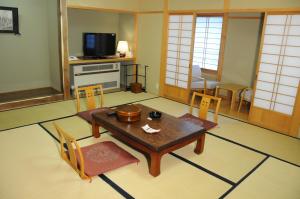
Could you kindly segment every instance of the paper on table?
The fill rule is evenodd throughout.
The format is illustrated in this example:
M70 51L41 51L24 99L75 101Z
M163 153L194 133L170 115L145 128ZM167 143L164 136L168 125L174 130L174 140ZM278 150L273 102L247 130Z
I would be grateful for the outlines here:
M147 133L151 133L149 134L160 132L160 129L154 129L152 128L147 124L145 125L142 127L141 128Z

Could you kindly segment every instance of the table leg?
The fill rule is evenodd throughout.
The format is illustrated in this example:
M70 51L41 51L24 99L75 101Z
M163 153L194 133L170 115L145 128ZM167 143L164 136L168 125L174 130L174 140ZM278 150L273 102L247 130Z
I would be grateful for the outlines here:
M150 166L149 171L151 175L155 177L159 175L160 173L160 168L161 154L153 152L153 153L150 154Z
M92 133L95 138L99 138L100 137L99 128L100 127L94 119L92 121Z
M202 135L198 138L195 149L194 150L195 153L198 154L202 153L204 149L205 137L205 133L202 133L204 134L200 134Z
M233 110L234 108L236 96L236 92L234 91L232 91L232 95L231 102L230 110Z

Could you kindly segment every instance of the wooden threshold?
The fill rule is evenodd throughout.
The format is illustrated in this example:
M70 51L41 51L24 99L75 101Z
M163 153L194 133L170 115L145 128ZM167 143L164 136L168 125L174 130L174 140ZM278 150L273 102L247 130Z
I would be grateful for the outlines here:
M23 100L15 101L4 103L0 103L0 111L5 111L19 108L23 108L32 106L45 104L57 101L61 101L64 99L64 95L62 94L55 94L57 95L46 96L35 98L27 99Z
M16 101L24 100L29 99L42 97L54 95L61 94L61 92L51 87L45 87L43 88L39 88L26 90L16 91L4 93L0 93L0 103L6 103Z

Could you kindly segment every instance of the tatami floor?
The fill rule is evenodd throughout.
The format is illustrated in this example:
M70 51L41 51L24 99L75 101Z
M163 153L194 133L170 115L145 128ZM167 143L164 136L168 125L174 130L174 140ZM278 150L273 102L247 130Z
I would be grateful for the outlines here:
M0 170L0 199L39 198L62 198L66 199L87 198L150 198L193 198L197 199L202 198L250 198L275 198L300 199L300 139L290 137L267 130L244 122L220 115L218 127L207 133L204 152L198 155L193 152L194 143L164 156L161 163L161 174L155 178L149 174L145 156L110 136L109 132L102 130L103 134L98 139L91 137L91 127L84 121L76 116L75 102L71 100L9 111L0 112L0 155L1 159ZM78 139L79 144L83 146L106 140L112 140L140 160L139 164L132 164L93 178L92 184L83 180L59 157L59 147L56 133L52 124L54 120L63 128ZM135 94L128 92L118 92L106 94L104 104L109 107L129 103L140 103L170 114L176 117L188 112L188 106L170 100L146 93ZM212 113L208 116L212 120Z

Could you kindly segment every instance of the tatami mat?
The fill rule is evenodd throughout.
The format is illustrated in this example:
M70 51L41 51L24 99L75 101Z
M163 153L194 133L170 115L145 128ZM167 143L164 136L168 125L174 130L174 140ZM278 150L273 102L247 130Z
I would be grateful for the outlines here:
M65 118L48 122L40 124L49 131L53 135L57 138L59 138L53 123L54 122L63 129L76 139L78 140L79 139L87 137L92 135L92 128L90 124L84 120L77 116L73 116L71 117ZM102 128L101 127L100 132L104 132L106 130Z
M262 155L239 146L209 135L206 135L205 145L204 152L200 155L192 153L195 146L195 142L185 147L175 151L173 152L199 165L208 169L213 172L218 174L236 183L249 172L253 168L263 160L266 156Z
M169 99L164 98L160 97L160 98L151 99L146 101L138 102L136 103L142 104L146 106L148 106L163 112L166 113L167 113L176 117L178 117L188 112L190 107L184 104L169 100Z
M0 112L0 130L3 130L20 126L25 125L32 124L45 121L68 116L76 114L76 105L75 100L64 101L36 106L7 111ZM148 93L140 93L136 94L129 92L116 92L112 93L104 94L104 106L108 107L143 100L156 97L155 95ZM81 98L81 104L82 110L86 110L85 105L85 98Z
M64 129L78 139L87 138L79 141L80 146L106 140L112 140L141 160L138 165L132 164L104 174L113 182L134 198L218 198L228 191L232 187L226 179L235 183L241 180L247 173L255 168L266 156L261 153L266 153L271 155L296 164L300 164L300 140L292 138L261 128L223 116L219 116L219 126L206 135L205 151L199 155L193 152L195 142L174 152L175 156L168 154L162 157L161 166L161 175L155 178L149 174L147 162L145 156L111 137L108 133L102 134L100 138L87 137L92 135L90 124L75 115L75 102L72 100L10 111L0 112L0 130L45 121L42 125L45 129L36 124L0 132L0 153L1 157L0 172L0 198L119 198L125 198L100 177L94 177L92 183L82 180L60 157L58 143L45 130L58 137L52 125L53 119ZM225 198L297 198L300 194L300 168L270 157L264 162L240 184ZM105 107L134 102L143 104L175 116L179 116L188 112L188 106L186 105L145 93L135 94L128 92L118 92L105 95ZM213 119L209 112L209 120ZM197 109L193 109L196 115Z
M143 93L145 92L139 93L133 93L129 91L127 92L118 92L106 94L104 94L104 105L105 107L109 107L116 106L122 104L130 103L134 102L148 99L157 97L157 96L150 93Z
M70 100L69 101L65 101L53 103L25 108L18 109L7 111L0 112L0 130L17 127L19 126L31 124L52 119L64 117L70 115L72 115L76 113L75 106L74 102Z
M96 198L123 198L122 196L101 179L97 177L93 178L92 183L80 179L76 172L72 170L70 166L60 158L59 153L58 143L45 132L42 128L36 125L29 126L2 132L0 134L0 153L1 159L0 174L1 178L0 183L0 199L18 199L22 198L39 199L47 199L60 198L69 199Z
M225 198L238 199L242 198L245 199L300 199L300 168L283 162L272 158L269 158L265 163L260 166L257 170L244 181L234 190Z
M111 140L116 143L124 149L132 154L141 161L138 165L134 164L106 173L107 176L135 198L151 199L182 198L196 199L203 198L208 199L218 198L232 186L225 182L176 158L168 154L163 156L161 162L161 174L157 177L153 177L149 174L148 165L145 156L113 138L108 134L103 134L100 139L91 138L80 141L79 144L83 146L92 142ZM189 153L194 153L193 150Z
M209 131L212 133L220 136L234 141L247 146L269 154L287 161L300 165L300 140L290 137L262 128L243 122L223 116L219 115L218 118L218 127ZM183 114L188 112L188 106L180 103L163 98L157 98L141 102L140 103L154 108L170 114L175 116L179 116ZM213 121L213 114L209 112L208 119ZM197 110L194 108L194 113L196 116Z
M220 116L219 119L220 124L220 128L212 129L210 132L220 136L250 147L269 154L274 156L296 164L300 165L300 140L277 133L272 132L272 131L242 122L228 118Z

